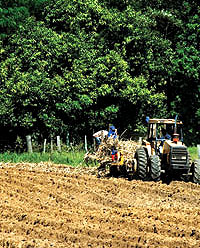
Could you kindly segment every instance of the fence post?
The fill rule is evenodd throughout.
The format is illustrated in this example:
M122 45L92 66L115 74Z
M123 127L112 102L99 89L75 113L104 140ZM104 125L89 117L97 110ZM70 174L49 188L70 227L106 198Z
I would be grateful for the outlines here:
M27 135L26 137L27 145L27 149L29 153L32 153L32 151L33 153L32 148L31 135Z
M88 151L87 146L87 136L85 134L85 151L87 152Z
M67 132L66 137L66 145L69 146L70 145L69 138L69 132Z
M61 151L61 147L60 136L57 136L57 148L60 153Z
M93 138L93 149L95 149L96 145L96 141L94 137ZM94 133L94 128L92 131L93 135Z
M50 143L51 147L51 152L53 152L53 136L51 134L51 138L49 139L51 139Z
M44 142L43 153L47 152L46 151L46 145L47 139L44 139Z

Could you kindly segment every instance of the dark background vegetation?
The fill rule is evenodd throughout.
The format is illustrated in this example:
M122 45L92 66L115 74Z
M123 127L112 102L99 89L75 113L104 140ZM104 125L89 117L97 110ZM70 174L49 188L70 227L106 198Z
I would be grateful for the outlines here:
M143 135L145 131L145 119L147 115L153 118L174 118L177 113L184 123L185 135L185 142L189 145L194 145L199 141L200 111L200 6L199 1L143 0L132 1L122 0L0 0L0 132L1 146L5 147L5 143L9 141L10 146L19 145L26 135L31 134L38 143L51 135L59 135L65 139L68 133L70 142L78 143L84 140L84 135L92 136L92 132L104 128L108 128L109 123L115 124L121 134L127 128L126 136Z

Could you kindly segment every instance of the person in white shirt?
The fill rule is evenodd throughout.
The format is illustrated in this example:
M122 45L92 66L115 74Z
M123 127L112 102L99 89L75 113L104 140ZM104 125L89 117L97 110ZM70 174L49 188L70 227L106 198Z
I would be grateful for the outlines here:
M101 130L93 134L93 138L94 137L96 141L96 145L99 146L101 142L104 138L108 136L108 131L104 130Z

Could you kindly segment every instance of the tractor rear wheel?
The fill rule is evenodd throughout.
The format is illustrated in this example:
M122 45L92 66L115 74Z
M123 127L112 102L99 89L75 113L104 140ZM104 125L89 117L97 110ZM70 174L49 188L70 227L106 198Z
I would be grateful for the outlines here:
M200 184L200 159L196 160L195 160L194 164L193 175L193 182L199 184Z
M150 158L150 175L152 180L156 181L160 181L161 175L161 164L160 159L158 155L152 155Z
M147 156L145 151L144 148L140 147L142 148L137 149L136 151L137 167L137 174L140 179L144 180L147 176Z

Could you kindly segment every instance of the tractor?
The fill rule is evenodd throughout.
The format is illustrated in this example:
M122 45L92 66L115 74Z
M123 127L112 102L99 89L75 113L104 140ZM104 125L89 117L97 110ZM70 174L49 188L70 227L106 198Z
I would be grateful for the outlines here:
M183 142L183 132L182 128L183 124L182 121L177 120L177 115L175 119L150 119L148 116L146 119L148 123L148 130L146 139L142 141L142 145L137 149L135 154L137 173L140 179L145 179L149 177L153 180L157 181L161 180L161 173L166 178L170 179L175 177L191 179L196 183L200 183L200 159L192 163L187 147Z

